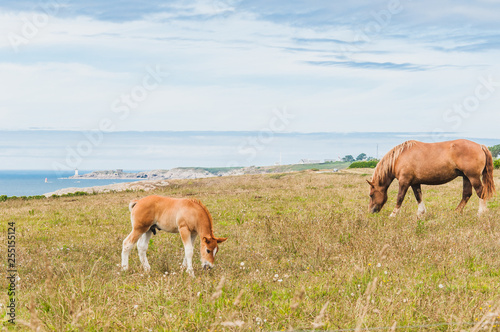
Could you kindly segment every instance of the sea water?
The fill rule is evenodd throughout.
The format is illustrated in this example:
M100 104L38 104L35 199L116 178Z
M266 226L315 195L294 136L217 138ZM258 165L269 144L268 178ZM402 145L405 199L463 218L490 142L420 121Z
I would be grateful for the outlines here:
M0 170L0 195L15 196L28 196L41 195L61 189L65 188L74 187L80 188L107 185L117 183L128 182L135 181L132 179L119 180L115 179L68 179L68 177L74 175L74 172L58 172L50 170L32 170L26 171ZM81 174L88 172L80 172Z

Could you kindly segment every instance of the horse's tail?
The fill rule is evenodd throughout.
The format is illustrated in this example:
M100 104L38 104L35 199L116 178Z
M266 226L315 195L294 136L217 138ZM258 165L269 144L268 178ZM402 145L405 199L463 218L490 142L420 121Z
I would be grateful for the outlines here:
M134 208L138 201L136 200L134 200L130 202L129 205L129 211L132 212L133 208Z
M496 192L493 175L493 170L494 168L492 155L488 148L484 145L482 145L482 149L485 154L486 158L486 163L482 175L483 188L482 195L481 199L488 199L492 197Z

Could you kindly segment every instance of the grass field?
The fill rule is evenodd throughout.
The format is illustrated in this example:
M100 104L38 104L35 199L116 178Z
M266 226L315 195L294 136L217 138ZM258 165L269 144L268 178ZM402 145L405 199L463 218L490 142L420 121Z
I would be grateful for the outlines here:
M180 235L161 232L152 238L148 255L152 270L150 274L143 273L135 248L130 258L130 270L122 273L119 267L122 241L130 231L128 201L151 193L129 192L32 200L10 200L0 203L2 252L6 252L8 222L15 222L17 263L19 276L18 289L17 328L61 331L86 330L168 330L205 331L319 329L333 330L360 327L380 327L447 324L433 327L428 330L454 331L469 330L488 314L499 315L497 304L500 297L500 214L498 193L489 203L490 213L477 219L478 198L474 194L463 215L453 212L461 197L461 179L439 187L423 187L428 213L423 219L417 220L415 198L408 194L399 216L394 219L387 218L394 207L397 185L391 185L388 203L378 215L367 214L368 196L367 174L304 172L296 173L223 177L193 180L176 180L153 193L177 197L196 197L202 200L212 213L216 236L228 237L216 258L216 268L210 271L201 271L197 238L194 259L196 278L190 278L180 267L184 253ZM3 326L9 327L3 312L7 303L7 279L2 276L0 283ZM495 171L495 179L499 188L499 172ZM427 330L423 326L408 331ZM6 271L6 258L1 262Z

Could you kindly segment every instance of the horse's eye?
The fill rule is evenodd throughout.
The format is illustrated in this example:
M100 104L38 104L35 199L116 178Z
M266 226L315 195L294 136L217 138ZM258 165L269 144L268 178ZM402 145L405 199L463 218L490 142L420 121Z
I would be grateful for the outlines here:
M207 253L210 253L212 251L208 249L207 248Z

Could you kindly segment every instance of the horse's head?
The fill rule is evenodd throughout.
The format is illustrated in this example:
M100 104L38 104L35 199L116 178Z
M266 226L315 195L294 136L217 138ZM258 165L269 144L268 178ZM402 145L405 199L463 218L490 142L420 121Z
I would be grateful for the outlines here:
M215 256L218 252L218 244L223 242L227 240L227 238L205 237L203 237L201 243L200 251L201 253L201 264L204 269L209 268L214 268L214 260Z
M376 213L380 211L386 202L388 198L387 191L388 187L386 186L381 186L374 181L373 180L371 181L367 180L367 181L370 186L370 190L369 197L370 195L369 211L372 213Z

